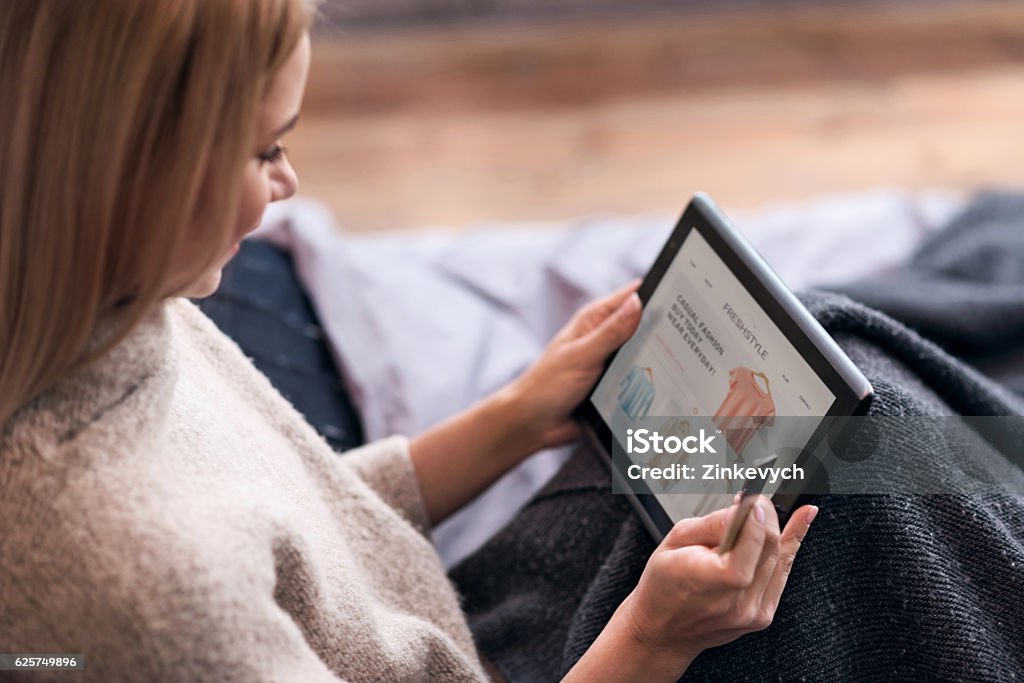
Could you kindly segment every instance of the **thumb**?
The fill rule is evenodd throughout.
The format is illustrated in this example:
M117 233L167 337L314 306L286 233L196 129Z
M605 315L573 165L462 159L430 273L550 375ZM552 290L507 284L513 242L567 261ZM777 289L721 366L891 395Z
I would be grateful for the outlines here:
M596 328L580 339L583 354L586 362L600 362L627 341L635 332L642 316L642 306L638 295L634 292L627 297L612 314L607 316Z

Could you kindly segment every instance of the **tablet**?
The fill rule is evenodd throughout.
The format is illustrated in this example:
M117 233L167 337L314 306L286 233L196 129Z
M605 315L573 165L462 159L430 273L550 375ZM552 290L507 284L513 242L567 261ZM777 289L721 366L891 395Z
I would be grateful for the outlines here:
M718 452L715 472L755 472L739 466L766 459L785 461L792 472L823 439L839 449L845 416L865 415L873 395L868 380L760 256L705 194L696 194L637 291L645 309L637 333L610 358L592 392L575 413L593 450L610 464L619 490L626 493L657 540L679 519L702 515L731 504L736 492L750 483L717 479L707 486L696 476L668 491L668 479L625 481L626 472L663 475L709 468L706 461L697 462L702 451ZM774 481L765 488L783 519L811 496L805 480ZM648 456L638 456L637 442L650 448L654 436L666 443L667 433L678 436L673 445L686 444L690 465L666 455L655 469ZM782 442L791 446L780 456Z

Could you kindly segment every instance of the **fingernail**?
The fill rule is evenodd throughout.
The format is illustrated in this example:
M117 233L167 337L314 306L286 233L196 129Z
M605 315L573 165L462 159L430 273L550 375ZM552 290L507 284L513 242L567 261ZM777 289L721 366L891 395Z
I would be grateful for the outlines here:
M734 505L739 503L742 497L742 492L737 492L734 497L733 502Z
M810 526L816 517L818 513L818 506L811 506L807 513L805 518L807 526Z
M762 504L758 503L755 507L754 512L754 516L756 521L761 525L765 525L765 520L766 520L764 508Z
M626 317L630 316L638 312L641 308L641 303L638 295L634 292L624 301L619 310L619 315Z

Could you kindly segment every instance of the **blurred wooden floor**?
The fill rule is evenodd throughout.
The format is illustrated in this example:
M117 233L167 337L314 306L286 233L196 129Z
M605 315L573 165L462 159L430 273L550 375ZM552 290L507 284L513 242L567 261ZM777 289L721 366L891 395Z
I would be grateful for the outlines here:
M972 189L983 185L1024 186L1024 4L997 1L850 8L846 9L653 15L627 20L447 27L344 33L317 41L302 121L285 142L302 180L302 194L327 202L347 230L465 224L477 220L549 220L590 213L678 210L694 190L705 189L728 208L744 208L827 193L879 187Z

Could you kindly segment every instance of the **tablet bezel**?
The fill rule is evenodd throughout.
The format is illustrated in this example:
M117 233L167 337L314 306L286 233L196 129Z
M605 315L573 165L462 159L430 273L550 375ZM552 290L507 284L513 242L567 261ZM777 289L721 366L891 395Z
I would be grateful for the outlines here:
M834 450L846 440L846 422L828 419L866 414L873 396L872 388L867 379L754 248L734 227L706 194L697 192L681 217L637 292L645 308L692 230L697 230L836 398L805 448L812 448L827 436ZM585 438L595 452L601 454L615 477L622 477L611 461L612 431L592 403L592 394L618 355L617 351L606 360L603 373L574 414L582 426ZM673 523L654 495L648 492L628 495L648 528L658 540L670 529ZM774 495L772 499L783 520L792 511L811 498L803 493L788 493ZM638 482L631 482L629 488L635 489Z

